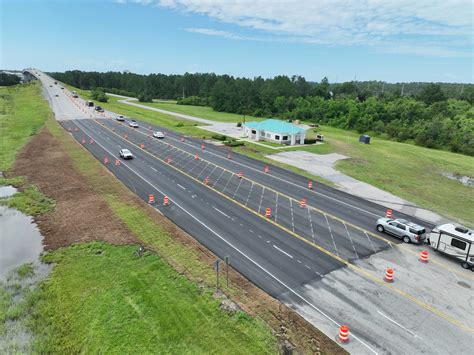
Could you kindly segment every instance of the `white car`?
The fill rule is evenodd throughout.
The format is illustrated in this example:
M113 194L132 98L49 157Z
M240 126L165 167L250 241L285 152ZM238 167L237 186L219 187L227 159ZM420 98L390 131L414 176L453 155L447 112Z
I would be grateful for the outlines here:
M158 131L153 133L153 137L160 139L164 138L165 137L163 133L163 132Z
M131 150L125 149L121 149L119 153L121 158L126 159L133 159L133 154L129 151Z
M129 124L130 127L134 128L138 128L138 124L134 121L130 121Z

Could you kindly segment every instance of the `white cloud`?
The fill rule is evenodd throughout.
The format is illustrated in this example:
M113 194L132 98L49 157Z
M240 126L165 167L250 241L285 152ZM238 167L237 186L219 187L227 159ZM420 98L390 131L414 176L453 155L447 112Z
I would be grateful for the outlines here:
M250 36L218 29L186 29L192 32L232 39L251 40L280 40L333 45L366 45L391 48L395 45L400 47L399 53L413 48L412 52L438 56L449 56L466 55L473 43L473 5L471 0L292 0L242 0L238 1L222 0L128 0L132 2L147 5L151 4L183 12L200 14L227 24L239 26L242 31L253 30L258 34ZM423 53L417 48L424 48Z

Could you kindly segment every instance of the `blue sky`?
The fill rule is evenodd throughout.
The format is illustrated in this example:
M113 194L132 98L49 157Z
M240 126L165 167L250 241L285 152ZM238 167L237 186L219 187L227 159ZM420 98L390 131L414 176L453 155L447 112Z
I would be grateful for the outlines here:
M250 77L257 76L270 77L281 74L305 76L308 80L317 81L326 76L332 81L360 80L473 82L473 45L472 2L464 0L357 0L284 0L146 0L48 1L1 0L2 53L0 69L20 69L31 66L47 71L61 71L73 69L105 71L127 70L140 73L157 73L211 72Z

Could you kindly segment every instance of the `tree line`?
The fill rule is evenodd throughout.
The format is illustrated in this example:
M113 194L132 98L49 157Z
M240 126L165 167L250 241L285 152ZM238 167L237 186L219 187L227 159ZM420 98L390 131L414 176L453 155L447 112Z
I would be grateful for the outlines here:
M18 75L1 72L0 75L0 86L9 86L16 85L20 83L21 79Z
M205 73L177 75L152 74L148 75L114 72L101 73L96 72L68 71L63 73L49 73L56 79L83 89L93 89L102 88L106 91L137 97L142 101L148 101L152 98L177 99L179 104L198 105L209 105L215 110L264 117L276 117L288 119L303 119L311 122L327 124L340 128L356 130L361 133L375 133L385 137L399 141L412 141L418 145L433 148L445 149L469 155L474 155L474 111L472 106L474 99L474 84L422 83L400 83L394 84L375 81L366 82L354 81L339 83L330 83L325 77L319 82L310 82L301 76L277 76L271 79L256 77L252 79Z

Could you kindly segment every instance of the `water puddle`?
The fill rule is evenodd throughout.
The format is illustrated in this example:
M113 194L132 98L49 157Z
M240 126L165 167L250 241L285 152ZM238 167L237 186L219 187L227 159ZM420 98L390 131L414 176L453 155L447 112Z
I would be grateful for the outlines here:
M26 263L31 263L40 268L39 256L43 250L42 242L43 238L38 228L31 217L26 215L15 209L0 205L0 280L5 279L11 271ZM7 198L13 195L17 190L10 186L5 186L0 188L0 198Z
M33 336L27 324L31 321L30 311L33 304L28 301L34 299L33 294L38 291L37 284L49 274L51 266L40 261L40 255L43 250L42 242L43 238L32 218L15 209L0 205L0 291L2 297L2 304L5 316L0 327L0 347L0 354L19 353L32 353ZM14 195L17 190L10 186L0 187L0 198L8 198Z

